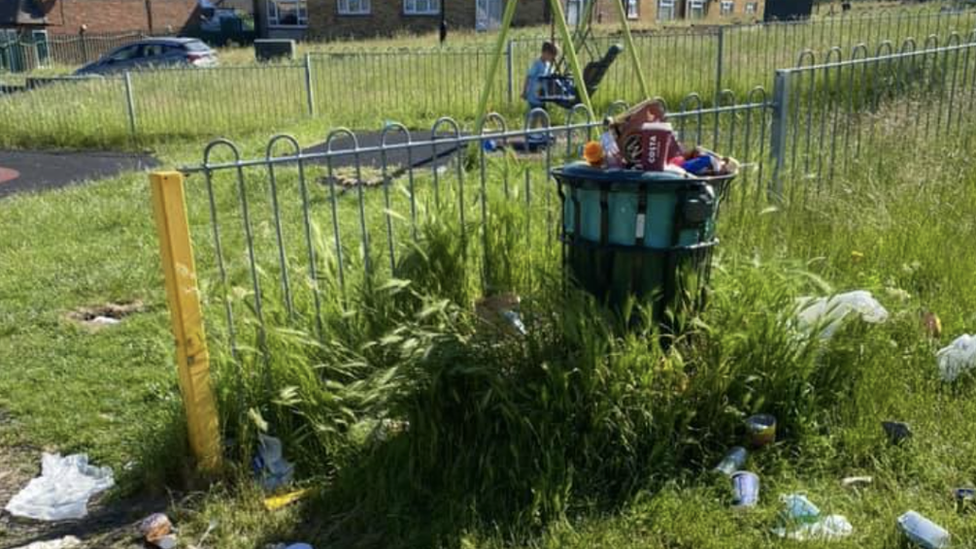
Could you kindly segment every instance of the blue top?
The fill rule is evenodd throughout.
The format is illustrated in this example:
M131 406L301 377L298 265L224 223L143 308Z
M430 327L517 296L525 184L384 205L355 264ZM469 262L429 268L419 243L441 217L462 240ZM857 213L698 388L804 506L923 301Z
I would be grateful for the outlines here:
M553 70L553 66L551 62L544 61L540 58L535 61L531 66L527 74L528 87L526 97L528 104L534 108L543 106L543 102L541 99L542 86L541 79L552 74Z

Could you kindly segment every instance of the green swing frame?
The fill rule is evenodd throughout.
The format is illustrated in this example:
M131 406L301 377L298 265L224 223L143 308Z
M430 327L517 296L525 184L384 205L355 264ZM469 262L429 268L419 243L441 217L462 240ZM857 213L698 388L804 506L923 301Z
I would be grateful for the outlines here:
M562 0L549 0L553 22L563 46L565 58L576 82L581 103L593 114L591 99L585 85L577 51L587 39L595 0L588 0L584 21L587 28L584 32L577 35L580 43L576 44L567 23L562 6ZM507 0L500 30L497 37L495 49L479 100L475 128L476 132L481 133L487 116L487 109L495 79L506 51L506 45L511 26L519 0ZM635 48L623 0L608 0L616 6L623 33L626 48L639 82L640 88L644 97L650 97L649 87L639 61L639 57Z

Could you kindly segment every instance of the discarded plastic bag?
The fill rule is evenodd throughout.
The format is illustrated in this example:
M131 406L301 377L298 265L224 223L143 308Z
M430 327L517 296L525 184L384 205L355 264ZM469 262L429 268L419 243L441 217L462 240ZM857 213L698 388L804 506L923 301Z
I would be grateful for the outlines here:
M52 521L82 518L86 516L88 500L94 495L115 486L111 469L107 467L100 468L89 465L87 455L82 454L62 457L58 454L43 453L42 458L42 475L31 480L25 488L11 499L5 509L15 516L45 521Z
M800 541L813 540L830 541L849 536L853 533L853 528L849 521L843 515L832 515L821 517L819 508L811 502L803 494L789 494L780 497L786 509L780 514L783 524L773 529L773 533L781 537Z
M81 541L77 538L73 536L67 536L56 540L43 541L30 543L30 544L16 548L14 549L72 549L82 547Z
M283 458L282 442L277 438L260 434L259 455L255 457L253 465L255 473L263 488L269 492L288 484L293 480L294 465Z
M816 540L831 541L850 536L853 532L853 527L846 517L839 515L829 515L813 523L805 523L789 529L783 526L778 527L772 530L778 536L799 541Z
M937 351L938 366L941 378L947 382L953 382L962 374L976 368L976 336L965 334L955 339L950 345Z
M796 317L799 330L808 333L818 327L823 327L819 336L823 339L829 339L839 329L846 318L852 313L856 313L864 322L875 324L886 322L889 314L887 310L867 291L860 290L836 295L826 298L812 298L808 297L798 299L799 311Z

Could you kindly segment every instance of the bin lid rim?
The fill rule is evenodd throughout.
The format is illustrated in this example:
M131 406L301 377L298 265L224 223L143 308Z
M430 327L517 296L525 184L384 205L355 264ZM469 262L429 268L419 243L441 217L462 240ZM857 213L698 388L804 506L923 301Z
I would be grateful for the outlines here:
M552 169L553 175L607 183L645 183L649 182L672 183L705 182L729 180L735 176L736 172L715 176L688 176L666 171L647 171L618 168L605 169L593 167L585 162L574 162L563 166Z

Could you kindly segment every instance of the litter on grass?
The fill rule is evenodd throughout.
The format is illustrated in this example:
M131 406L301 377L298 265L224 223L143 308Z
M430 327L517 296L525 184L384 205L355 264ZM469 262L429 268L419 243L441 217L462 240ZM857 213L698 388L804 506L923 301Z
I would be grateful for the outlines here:
M42 457L42 469L41 476L31 480L25 488L11 499L5 509L14 516L45 521L53 521L84 518L87 514L87 503L91 497L114 486L114 478L111 469L107 467L100 468L89 465L87 455L82 454L63 457L57 454L44 453Z
M263 504L268 511L275 511L291 504L307 496L312 491L309 489L303 489L277 496L266 498L264 499Z
M869 476L854 476L843 478L841 482L842 486L847 487L854 487L860 485L865 485L873 483L873 477Z
M952 382L965 373L976 368L976 336L965 334L956 339L949 345L937 351L938 364L940 375L943 381Z
M15 548L16 549L72 549L82 547L81 541L77 538L73 536L68 536L55 540L34 542L26 545Z
M140 533L147 542L161 549L170 549L176 546L177 541L173 531L173 526L169 518L164 513L154 513L146 518L140 523L139 528Z
M773 529L773 533L781 537L801 541L813 540L830 541L846 537L852 534L853 528L849 521L843 515L830 515L822 518L820 509L802 494L789 494L780 497L785 507L780 516L782 524Z
M949 532L937 524L918 513L914 511L908 511L897 519L899 527L907 538L924 549L944 549L950 547L951 539Z
M861 290L840 294L829 297L816 298L806 297L798 299L799 312L796 317L798 328L803 332L810 334L815 329L821 328L819 335L821 339L829 339L843 324L846 319L853 313L859 316L862 321L872 324L884 323L889 315L887 310L874 298L870 292Z
M274 437L261 434L259 438L260 442L258 455L254 457L253 466L255 475L266 491L272 491L291 483L294 471L294 465L283 458L282 442Z

